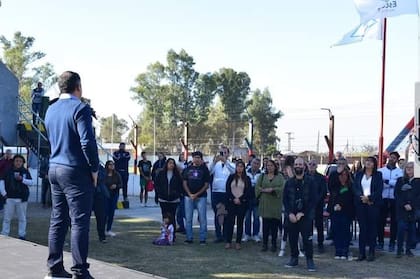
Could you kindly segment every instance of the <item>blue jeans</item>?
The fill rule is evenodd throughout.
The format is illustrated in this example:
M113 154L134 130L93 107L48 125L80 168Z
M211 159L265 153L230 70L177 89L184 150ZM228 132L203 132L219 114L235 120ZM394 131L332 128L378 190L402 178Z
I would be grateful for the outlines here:
M349 250L349 246L351 238L350 226L351 226L352 219L342 212L340 211L334 211L331 216L331 225L334 232L333 238L336 252L335 253L336 256L343 256L347 257Z
M206 197L195 198L197 199L193 200L187 195L184 200L185 205L186 227L186 236L187 240L193 240L193 230L192 226L193 220L193 213L194 209L198 209L198 215L200 224L200 228L199 233L200 241L206 241L207 237L207 219L206 215L207 207L206 205L207 199Z
M112 193L110 196L110 198L107 198L106 211L106 230L109 231L113 228L112 227L115 211L117 206L117 204L119 198L119 194L117 193Z
M214 212L214 221L215 229L216 239L221 240L225 239L224 238L224 231L222 227L219 223L217 216L217 206L220 202L221 203L226 206L227 199L226 197L226 193L222 192L212 192L211 195L211 200L212 208Z
M50 221L49 236L49 245L48 267L53 272L62 270L63 266L63 248L66 235L70 224L71 224L71 250L73 261L73 265L71 269L74 273L82 277L88 274L87 270L89 266L87 260L89 241L89 237L90 219L92 210L94 189L92 181L91 174L89 169L80 169L69 167L52 165L49 170L49 178L51 183L52 203L52 209Z
M255 205L250 205L245 215L245 234L249 236L258 236L260 229L260 217L258 211L258 206L254 204ZM252 235L251 232L251 222L252 224Z
M397 241L397 246L398 251L402 251L405 237L405 233L407 232L406 245L406 250L408 250L412 248L416 241L416 231L415 222L410 222L402 220L398 220Z

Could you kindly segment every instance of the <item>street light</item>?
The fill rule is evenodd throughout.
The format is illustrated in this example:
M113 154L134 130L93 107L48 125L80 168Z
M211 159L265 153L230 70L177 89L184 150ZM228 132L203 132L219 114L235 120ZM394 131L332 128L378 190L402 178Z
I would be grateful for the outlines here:
M334 157L334 116L329 108L321 108L321 110L325 110L328 111L329 115L329 138L328 136L324 136L328 147L329 149L329 162L332 162Z

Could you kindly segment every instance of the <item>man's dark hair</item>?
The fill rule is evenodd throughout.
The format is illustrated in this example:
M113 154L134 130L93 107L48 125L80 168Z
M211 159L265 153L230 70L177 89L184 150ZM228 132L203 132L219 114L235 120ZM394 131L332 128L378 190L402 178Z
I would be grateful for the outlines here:
M58 80L58 84L60 92L61 93L73 93L76 89L81 84L81 80L79 74L75 72L69 71L65 71L65 72L61 74Z
M146 153L147 152L143 151L141 152L141 156L145 155Z
M389 156L393 155L398 158L397 159L401 158L400 157L400 154L396 151L394 151L390 153Z

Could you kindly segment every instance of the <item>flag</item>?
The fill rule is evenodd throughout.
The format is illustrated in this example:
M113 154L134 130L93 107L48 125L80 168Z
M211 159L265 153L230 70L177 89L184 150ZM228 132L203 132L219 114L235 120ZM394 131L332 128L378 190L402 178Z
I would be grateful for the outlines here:
M344 35L343 38L331 46L337 46L349 44L356 43L363 41L367 39L371 39L382 40L383 33L382 24L382 19L372 19L368 21L360 24L349 32Z
M392 17L401 15L406 14L418 14L418 0L354 0L355 5L358 12L360 16L360 22L365 22L371 19L379 19L387 17Z

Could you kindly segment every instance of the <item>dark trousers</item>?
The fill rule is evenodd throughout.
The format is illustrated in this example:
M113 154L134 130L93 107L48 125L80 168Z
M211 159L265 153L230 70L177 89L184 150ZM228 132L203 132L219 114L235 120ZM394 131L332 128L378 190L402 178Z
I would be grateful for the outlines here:
M272 247L277 247L277 234L280 220L279 219L271 218L262 218L262 223L263 241L263 245L266 246L268 245L268 239L271 235L271 239Z
M42 103L32 103L33 119L33 124L36 125L37 119L37 114L39 115L41 111L41 109Z
M379 208L373 205L373 206L368 205L364 204L358 204L356 207L356 215L358 220L359 226L359 256L363 257L366 256L366 246L369 246L369 253L374 254L376 243L377 232L379 212Z
M97 228L98 235L100 240L104 240L106 238L105 235L106 212L105 210L106 208L106 197L100 192L95 192L94 195L93 210L95 215Z
M51 205L51 198L50 183L48 179L46 178L42 178L41 193L41 201L42 205Z
M298 245L299 234L301 234L303 242L303 246L305 253L307 259L312 259L313 255L312 236L313 220L305 220L305 217L302 217L302 219L296 223L287 222L291 255L292 258L297 258L299 254Z
M180 200L180 202L177 207L176 214L176 219L178 226L180 230L185 230L185 223L184 225L185 213L184 196L182 196Z
M242 205L244 204L238 205L237 205L232 204L228 205L228 212L225 226L225 235L226 243L231 243L232 241L234 227L235 223L235 218L236 220L236 243L241 243L242 238L243 234L244 219L247 208L247 205Z
M51 183L52 197L52 208L48 240L49 247L48 266L53 272L60 271L63 267L63 247L68 228L71 221L71 236L73 265L71 269L73 272L81 276L86 276L89 265L87 260L89 241L89 231L94 189L91 176L90 170L85 170L62 166L56 166L52 165L49 171L49 178Z
M107 231L111 231L114 218L115 211L117 207L118 197L119 199L119 193L112 193L109 198L106 198L106 208L105 206L106 214L106 229Z
M124 200L126 200L128 195L127 196L128 181L129 175L128 171L118 170L119 175L120 174L122 181L122 186L123 196Z
M174 203L164 202L159 202L160 208L161 208L162 220L168 213L170 216L170 222L174 227L175 229L175 216L177 208L179 204L178 202ZM174 240L175 238L175 230L174 232Z
M386 225L386 220L390 215L390 245L395 245L397 231L396 212L395 199L383 199L383 203L380 209L380 215L378 225L378 243L384 244L384 229Z
M322 202L317 205L315 212L315 217L314 221L315 227L317 231L317 240L318 246L322 246L324 241L324 222L323 215L324 203Z
M407 235L406 240L406 250L408 250L412 248L415 244L416 236L416 231L415 222L410 222L402 220L399 220L398 223L397 244L397 250L402 253L405 236L406 235Z
M350 230L352 219L342 212L340 211L334 211L331 216L331 220L332 224L331 225L335 233L333 237L335 248L335 256L343 256L347 257L348 256L350 240L352 235Z
M224 239L224 235L222 226L219 224L217 216L217 205L220 203L226 206L227 201L226 194L227 193L219 192L212 192L211 195L211 200L212 208L214 212L214 223L215 229L216 239L220 239L218 240Z

